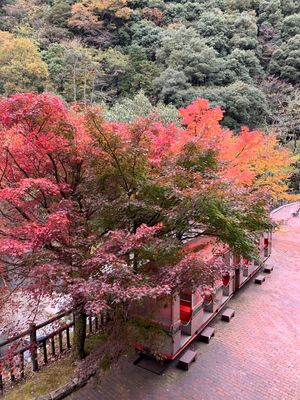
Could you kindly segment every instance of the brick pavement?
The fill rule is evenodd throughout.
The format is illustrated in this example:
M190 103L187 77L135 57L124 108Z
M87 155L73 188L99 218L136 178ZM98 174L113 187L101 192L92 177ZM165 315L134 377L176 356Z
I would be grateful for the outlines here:
M274 236L274 244L272 256L267 263L274 266L272 274L266 276L266 282L261 286L250 282L234 296L229 305L236 310L236 315L229 324L221 321L218 315L211 325L215 326L216 333L210 344L195 342L189 347L198 352L198 360L192 364L188 372L177 369L175 361L161 377L133 365L131 360L123 359L119 368L114 368L108 372L102 383L97 386L89 385L67 398L70 400L202 400L300 400L300 245L300 218L291 218L291 212L297 207L293 205L278 211L273 218L277 220L284 220L284 224Z

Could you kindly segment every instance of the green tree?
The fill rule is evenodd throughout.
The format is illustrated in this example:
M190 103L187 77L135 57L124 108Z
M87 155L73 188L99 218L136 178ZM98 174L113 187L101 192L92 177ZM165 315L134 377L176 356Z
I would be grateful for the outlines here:
M166 4L166 8L164 12L166 24L167 22L168 24L180 21L184 21L186 17L187 11L187 5L177 3L173 3L171 2Z
M289 39L287 43L283 43L278 49L274 51L269 67L269 71L271 74L275 74L293 83L298 83L300 78L300 34Z
M55 43L50 45L47 51L43 52L43 56L48 65L50 80L56 93L63 95L69 101L83 101L84 105L93 103L95 96L95 87L97 79L103 75L103 71L101 68L99 51L86 48L76 41L72 41L64 44Z
M259 4L259 0L226 0L223 2L227 9L236 10L240 12L246 11L249 10L255 10L257 9Z
M281 7L284 14L285 15L291 15L300 12L300 5L298 0L282 0L281 3Z
M195 30L196 29L183 27L178 29L170 29L165 31L162 36L161 47L156 51L157 62L161 64L166 68L172 68L175 70L182 71L190 82L196 85L201 84L208 84L213 82L215 73L218 69L217 51L206 45L205 40L201 38Z
M233 19L233 23L231 44L232 48L238 48L246 50L256 49L258 45L258 41L257 37L258 35L258 31L255 14L248 12L244 12L234 16Z
M64 44L53 44L43 54L44 58L48 65L50 75L50 79L56 92L63 95L69 101L82 101L85 105L104 100L111 101L120 91L121 83L123 76L127 70L128 62L128 57L113 49L105 51L95 49L82 46L78 41L75 40Z
M96 89L101 96L100 98L107 101L111 103L115 101L117 97L122 94L122 82L128 70L129 66L129 56L115 49L111 48L107 50L102 52L101 51L100 60L104 73L102 78L96 86Z
M238 80L247 82L251 82L255 79L259 78L263 75L263 71L259 61L255 54L253 50L248 50L234 49L223 61L223 68L220 68L217 75L219 78L220 83L225 84L232 83Z
M132 98L126 98L122 99L116 103L110 108L105 108L105 116L109 121L128 122L132 122L140 117L153 117L160 120L164 122L178 122L178 112L177 108L171 105L166 105L162 103L159 103L154 107L149 100L145 95L143 91L141 91Z
M205 39L208 46L213 48L223 55L229 54L230 48L230 39L232 36L232 30L229 22L229 18L227 14L223 13L220 9L213 9L215 10L203 12L195 24L192 24L201 37Z
M287 16L283 21L282 31L281 34L282 38L286 41L296 35L300 35L300 13L296 14L294 14L290 16Z
M72 0L54 0L54 2L52 6L47 12L46 17L49 23L52 25L58 26L62 28L67 28L68 26L68 20L71 15L71 10Z
M238 81L228 86L203 89L199 90L199 95L208 99L215 105L220 105L224 110L225 114L223 124L232 129L237 130L243 125L247 125L253 128L260 126L264 126L269 117L269 106L268 101L264 93L259 88L240 81Z
M259 47L258 51L261 61L264 68L267 68L276 42L280 40L281 31L283 19L284 17L282 12L281 1L279 0L261 0L259 6L258 21L260 49Z
M189 83L187 78L183 71L180 71L173 69L170 67L165 70L159 77L155 79L154 84L154 91L156 95L158 100L164 103L169 104L174 104L175 106L179 106L186 105L196 97L196 92L190 83Z
M163 30L152 22L147 20L143 20L132 25L131 29L132 33L132 43L140 46L146 50L147 55L149 59L154 59L155 50L159 47L161 32Z
M148 94L152 93L153 81L158 74L158 70L157 65L153 62L148 60L146 50L142 47L138 45L134 44L128 48L128 56L129 56L127 73L125 73L121 83L121 88L122 92L134 94L141 90Z
M283 18L284 17L282 12L281 1L279 0L261 0L259 3L258 22L260 25L264 23L267 23L274 28L276 28L280 30L282 24Z

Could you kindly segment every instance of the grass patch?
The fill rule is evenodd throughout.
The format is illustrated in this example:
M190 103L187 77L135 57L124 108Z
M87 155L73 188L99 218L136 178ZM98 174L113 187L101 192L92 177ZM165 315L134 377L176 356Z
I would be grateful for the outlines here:
M48 393L67 383L71 378L73 374L75 367L72 361L70 356L66 358L58 361L51 364L47 367L43 368L37 373L27 378L25 382L17 386L11 390L5 395L5 399L10 400L31 400L38 396L40 396Z
M55 390L64 385L72 378L76 367L69 354L66 358L54 362L48 366L43 368L37 373L30 375L28 375L26 381L17 385L5 394L5 400L32 400L38 396L45 395L54 390ZM106 337L102 332L92 336L86 340L85 347L88 354L94 349L96 345L104 341Z
M88 355L99 343L106 341L106 334L101 332L92 336L87 339L85 345L85 349Z

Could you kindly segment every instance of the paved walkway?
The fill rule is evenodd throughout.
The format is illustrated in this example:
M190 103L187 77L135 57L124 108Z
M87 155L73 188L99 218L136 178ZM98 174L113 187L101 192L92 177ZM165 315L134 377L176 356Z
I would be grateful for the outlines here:
M300 218L292 218L291 213L297 206L289 206L273 214L275 220L284 220L284 224L274 235L273 252L268 264L275 266L273 272L261 287L250 282L230 301L230 306L236 310L236 316L229 324L221 321L217 316L213 324L216 328L216 335L209 345L197 342L190 346L198 352L198 359L187 372L177 369L175 363L160 377L133 365L128 361L123 361L120 368L111 370L106 376L103 383L96 387L89 385L70 396L68 400L205 400L300 400L300 230Z

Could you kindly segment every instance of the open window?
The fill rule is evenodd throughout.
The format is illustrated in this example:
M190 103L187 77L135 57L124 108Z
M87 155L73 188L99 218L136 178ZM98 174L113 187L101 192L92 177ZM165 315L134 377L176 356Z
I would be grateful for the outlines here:
M182 292L180 295L180 320L185 323L187 323L191 320L192 312L192 293L190 292Z

